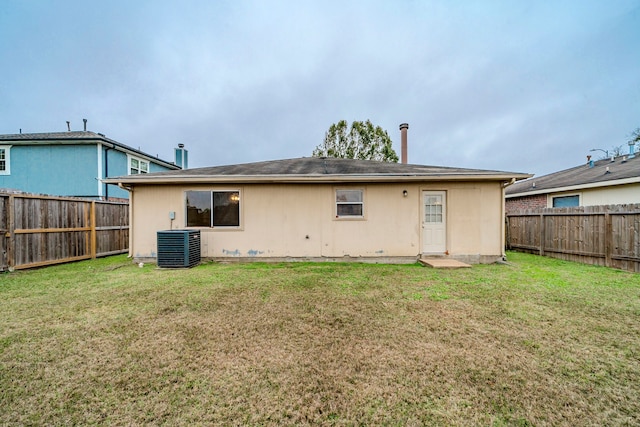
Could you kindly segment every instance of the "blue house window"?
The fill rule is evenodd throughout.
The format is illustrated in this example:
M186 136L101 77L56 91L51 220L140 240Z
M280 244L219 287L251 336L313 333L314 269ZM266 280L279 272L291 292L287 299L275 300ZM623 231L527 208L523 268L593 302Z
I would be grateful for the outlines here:
M9 175L10 173L10 146L0 146L0 175Z
M149 172L149 162L132 156L128 156L129 162L129 175L140 174L145 174Z
M553 197L553 207L575 207L579 206L579 195L573 195L569 196Z

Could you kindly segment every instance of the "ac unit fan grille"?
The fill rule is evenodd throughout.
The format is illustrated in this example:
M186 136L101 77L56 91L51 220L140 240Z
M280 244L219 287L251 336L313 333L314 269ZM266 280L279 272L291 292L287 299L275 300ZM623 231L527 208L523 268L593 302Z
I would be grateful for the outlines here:
M172 268L179 268L192 267L198 264L201 259L201 246L200 244L201 238L199 230L167 230L167 231L157 231L157 262L159 267Z

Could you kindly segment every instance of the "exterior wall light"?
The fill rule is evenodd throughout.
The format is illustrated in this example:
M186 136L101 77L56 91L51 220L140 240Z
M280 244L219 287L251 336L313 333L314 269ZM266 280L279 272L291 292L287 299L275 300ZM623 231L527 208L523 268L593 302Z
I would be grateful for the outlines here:
M408 196L408 192L407 190L403 190L403 197L407 197Z

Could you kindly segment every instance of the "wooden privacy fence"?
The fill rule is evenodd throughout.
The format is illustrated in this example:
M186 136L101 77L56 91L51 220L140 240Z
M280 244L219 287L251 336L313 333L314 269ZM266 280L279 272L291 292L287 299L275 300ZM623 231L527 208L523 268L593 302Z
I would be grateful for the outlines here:
M565 208L549 208L508 213L506 226L507 248L567 260L611 267L640 273L640 203L632 205L618 205Z
M10 269L21 269L93 258L127 252L129 235L129 216L128 203L122 203L20 194L0 194L0 271Z

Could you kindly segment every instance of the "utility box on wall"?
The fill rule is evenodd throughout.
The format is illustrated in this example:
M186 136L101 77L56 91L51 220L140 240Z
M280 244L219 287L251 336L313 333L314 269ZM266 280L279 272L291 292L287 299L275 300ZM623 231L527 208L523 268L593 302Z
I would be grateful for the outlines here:
M199 230L165 230L157 232L157 266L167 268L187 268L192 267L200 263L201 259L201 238Z

